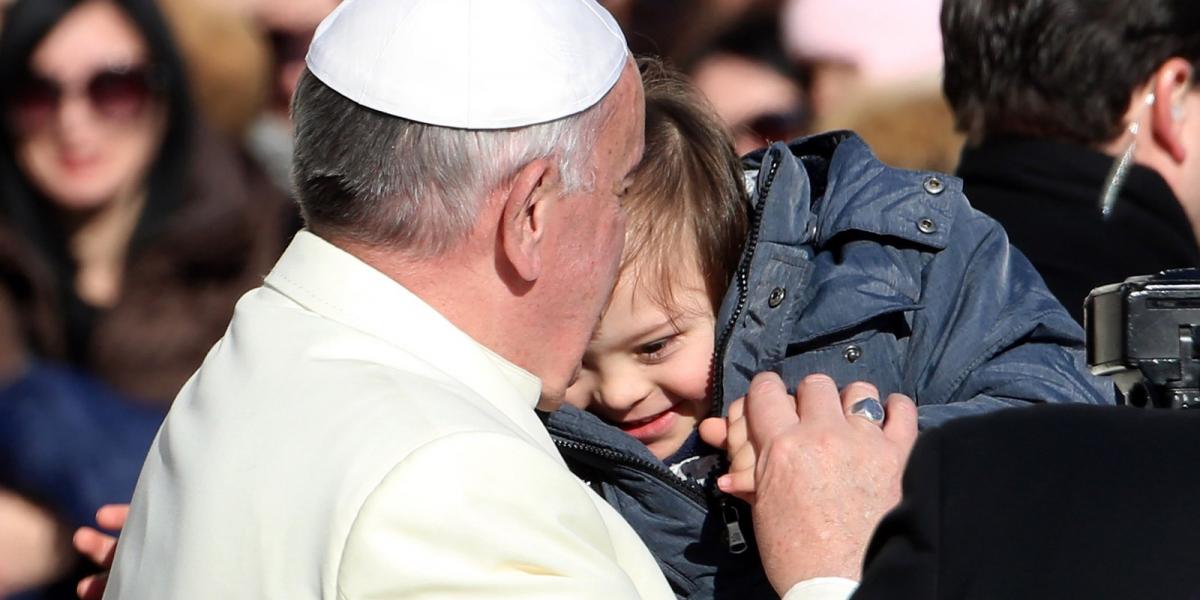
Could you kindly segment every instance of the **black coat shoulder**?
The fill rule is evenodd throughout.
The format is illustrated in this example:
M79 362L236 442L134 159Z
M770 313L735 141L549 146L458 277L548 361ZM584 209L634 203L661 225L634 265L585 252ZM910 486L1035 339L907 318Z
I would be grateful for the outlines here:
M1192 598L1200 594L1200 572L1187 564L1200 544L1200 521L1191 500L1200 493L1195 451L1200 435L1200 413L1175 412L1087 406L1048 406L1016 409L956 421L922 435L906 469L903 502L883 520L868 550L863 583L855 598Z

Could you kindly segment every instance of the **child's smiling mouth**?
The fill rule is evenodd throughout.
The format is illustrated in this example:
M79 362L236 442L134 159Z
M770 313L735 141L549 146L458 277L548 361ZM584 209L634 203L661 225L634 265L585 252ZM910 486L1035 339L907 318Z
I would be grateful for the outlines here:
M645 443L652 441L659 438L671 430L679 416L677 410L678 402L660 412L645 418L629 421L615 423L616 426L629 435Z

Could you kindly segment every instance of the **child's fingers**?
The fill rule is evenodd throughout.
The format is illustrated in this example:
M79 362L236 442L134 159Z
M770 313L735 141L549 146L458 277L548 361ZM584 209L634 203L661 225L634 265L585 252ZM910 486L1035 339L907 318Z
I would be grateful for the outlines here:
M742 419L744 415L745 396L740 397L730 404L727 417L730 420L735 420Z
M718 487L725 492L751 502L756 488L755 472L757 467L756 458L753 446L747 442L735 454L731 454L730 467L728 473L718 479Z
M78 583L76 591L78 596L81 600L101 600L107 583L107 574L98 574L85 577Z
M717 417L715 418L708 418L702 421L699 426L699 434L702 440L707 444L715 448L727 449L727 443L728 429L726 419Z
M744 449L753 454L754 450L749 440L748 425L746 419L731 420L727 423L726 446L727 454L732 460L737 454L741 453Z
M744 399L740 398L730 406L729 414L726 419L726 448L729 456L733 456L744 445L749 444L747 420L744 417Z
M82 527L75 531L72 541L76 550L97 565L106 568L111 567L116 542L116 538L89 527Z
M733 454L741 443L745 443L744 402L744 396L732 403L726 417L709 418L702 421L699 427L699 433L702 440L712 447L725 449L729 455ZM730 438L730 427L733 422L740 422L739 436L736 440Z
M755 489L754 484L754 473L743 471L731 471L718 478L717 485L720 490L728 494L733 495L753 504L754 494Z
M102 528L109 530L119 530L123 528L128 517L129 509L129 504L111 504L100 507L96 514L97 524Z
M735 453L730 455L730 472L748 472L753 476L757 465L755 449L749 444L745 444ZM751 484L753 488L753 480Z
M102 568L111 568L115 554L117 538L90 527L80 527L73 536L72 541L77 551ZM128 516L129 504L112 504L101 507L96 514L97 524L104 529L119 530L124 527ZM107 573L103 573L86 577L79 582L76 589L77 595L83 600L101 600L107 583Z

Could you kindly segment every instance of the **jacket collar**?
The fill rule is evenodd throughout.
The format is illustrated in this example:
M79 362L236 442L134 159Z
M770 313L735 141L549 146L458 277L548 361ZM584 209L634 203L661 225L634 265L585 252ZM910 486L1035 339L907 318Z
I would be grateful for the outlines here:
M648 447L616 427L605 422L593 413L582 410L571 405L565 405L551 412L538 411L539 416L552 436L568 441L597 446L618 452L623 456L633 458L652 463L659 462Z
M763 223L759 242L826 247L842 234L857 233L883 238L894 238L938 252L948 245L954 224L955 202L961 202L962 182L958 178L937 173L901 170L883 165L857 135L842 130L800 139L789 144L777 143L746 158L746 168L759 170L752 194L754 202L768 181L772 167L777 171L763 207ZM832 310L838 315L805 314L799 336L816 337L849 325L853 315L866 317L905 308L920 309L921 282L905 269L887 269L880 265L855 269L855 265L846 265L828 275L837 277L841 288L853 277L862 293L853 307L827 303L810 304L809 310ZM812 294L819 294L824 281L814 280Z
M756 186L762 186L774 162L779 162L777 177L780 181L772 189L772 195L791 194L785 206L797 220L803 219L811 229L805 241L821 246L840 234L853 231L897 238L938 250L945 248L949 240L952 221L954 198L962 194L962 183L958 178L930 172L907 171L888 167L879 161L863 140L851 132L839 131L800 139L788 144L778 143L747 157L747 167L759 169ZM924 219L932 220L934 231L928 232L920 227ZM778 218L778 208L769 216L774 220ZM782 203L772 199L777 208Z
M400 284L341 249L307 231L300 231L264 282L310 311L392 345L424 361L524 423L532 416L540 395L541 383L537 377L511 363L477 342Z

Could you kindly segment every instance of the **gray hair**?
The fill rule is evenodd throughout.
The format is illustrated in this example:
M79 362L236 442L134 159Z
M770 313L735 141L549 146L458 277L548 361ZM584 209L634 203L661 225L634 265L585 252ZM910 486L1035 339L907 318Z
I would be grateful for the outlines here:
M554 158L566 193L585 191L593 184L591 157L598 135L612 111L604 99L581 113L542 124L505 130L469 130L435 126L396 117L361 106L334 91L306 70L298 85L292 107L296 141L293 160L293 176L297 198L307 226L316 233L373 245L388 245L418 256L436 256L460 242L474 226L482 200L491 190L512 178L521 167L536 159Z

